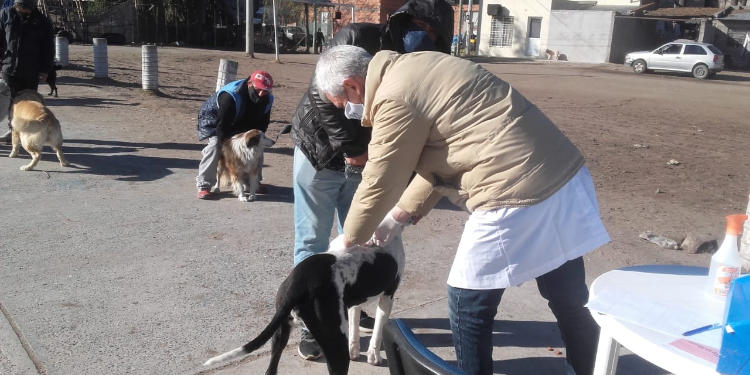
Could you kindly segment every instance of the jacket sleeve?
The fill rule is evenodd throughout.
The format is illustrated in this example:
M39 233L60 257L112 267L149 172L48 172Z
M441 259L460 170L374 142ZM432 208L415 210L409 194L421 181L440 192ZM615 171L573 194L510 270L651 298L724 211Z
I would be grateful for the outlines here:
M42 38L40 56L41 61L39 61L40 72L47 73L51 71L54 67L54 56L55 50L53 33L51 24L46 16L42 15L43 19L44 30Z
M226 93L221 93L218 97L218 108L216 130L216 135L220 141L222 141L230 136L231 136L231 129L233 125L235 117L235 105L234 100L230 94Z
M311 86L310 93L313 104L317 109L319 114L319 123L328 136L330 145L334 151L341 152L350 157L357 156L367 152L367 145L369 141L369 133L362 128L360 121L347 119L344 114L343 110L336 107L322 97L316 86Z
M429 133L429 126L415 117L415 111L405 103L390 100L379 104L373 119L372 139L369 146L369 159L363 172L362 180L353 199L344 227L344 233L349 241L360 244L369 240L379 223L388 211L394 206L401 196L418 162Z
M439 202L443 195L434 188L434 183L417 174L410 183L398 202L397 206L406 212L414 216L423 217L427 215L432 208Z
M4 55L7 48L5 28L8 21L8 15L9 15L8 11L4 9L3 11L0 11L0 66L2 66L2 60Z
M268 98L268 102L265 107L264 109L265 113L258 127L258 130L260 130L264 132L264 133L267 132L268 127L270 123L271 112L273 105L274 101L274 97L271 93Z

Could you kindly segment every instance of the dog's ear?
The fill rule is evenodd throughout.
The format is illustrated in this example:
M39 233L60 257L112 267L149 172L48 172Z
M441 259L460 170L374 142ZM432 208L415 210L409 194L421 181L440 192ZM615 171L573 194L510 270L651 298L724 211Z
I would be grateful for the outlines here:
M252 131L247 134L245 141L246 139L246 144L248 148L254 147L254 146L258 145L261 139L262 135L262 133L256 131Z

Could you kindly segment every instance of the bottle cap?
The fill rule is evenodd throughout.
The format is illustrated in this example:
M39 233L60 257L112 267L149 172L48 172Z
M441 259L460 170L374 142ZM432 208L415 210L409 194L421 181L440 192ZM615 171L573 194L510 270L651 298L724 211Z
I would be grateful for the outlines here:
M726 228L726 234L734 235L738 235L742 232L743 224L748 216L745 214L735 214L726 216L727 225Z

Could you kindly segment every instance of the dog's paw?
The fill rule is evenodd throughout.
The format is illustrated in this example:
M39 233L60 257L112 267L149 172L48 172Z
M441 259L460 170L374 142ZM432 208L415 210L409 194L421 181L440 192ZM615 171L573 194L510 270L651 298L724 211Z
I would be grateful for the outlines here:
M63 167L70 167L71 165L71 163L67 162L62 162L59 164Z
M19 152L13 152L8 155L9 158L13 158L17 157L18 153Z
M358 359L360 354L360 350L359 345L358 343L353 343L349 345L349 354L350 360L354 361Z
M380 354L380 350L374 349L369 349L367 355L367 362L371 365L376 366L381 364L382 363L382 359Z
M242 195L238 197L238 200L244 202L252 202L256 200L256 195L254 194L250 194L248 195Z
M33 167L29 165L25 165L18 168L22 171L29 171L33 169Z

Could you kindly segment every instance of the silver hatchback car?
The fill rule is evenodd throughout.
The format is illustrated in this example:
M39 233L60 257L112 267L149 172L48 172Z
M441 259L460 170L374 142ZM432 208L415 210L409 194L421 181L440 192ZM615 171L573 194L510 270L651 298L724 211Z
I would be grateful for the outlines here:
M632 67L635 73L639 74L651 70L673 71L680 72L689 72L697 79L705 79L724 69L724 56L721 51L711 44L697 42L690 40L679 39L661 46L652 51L629 52L625 57L625 65Z

